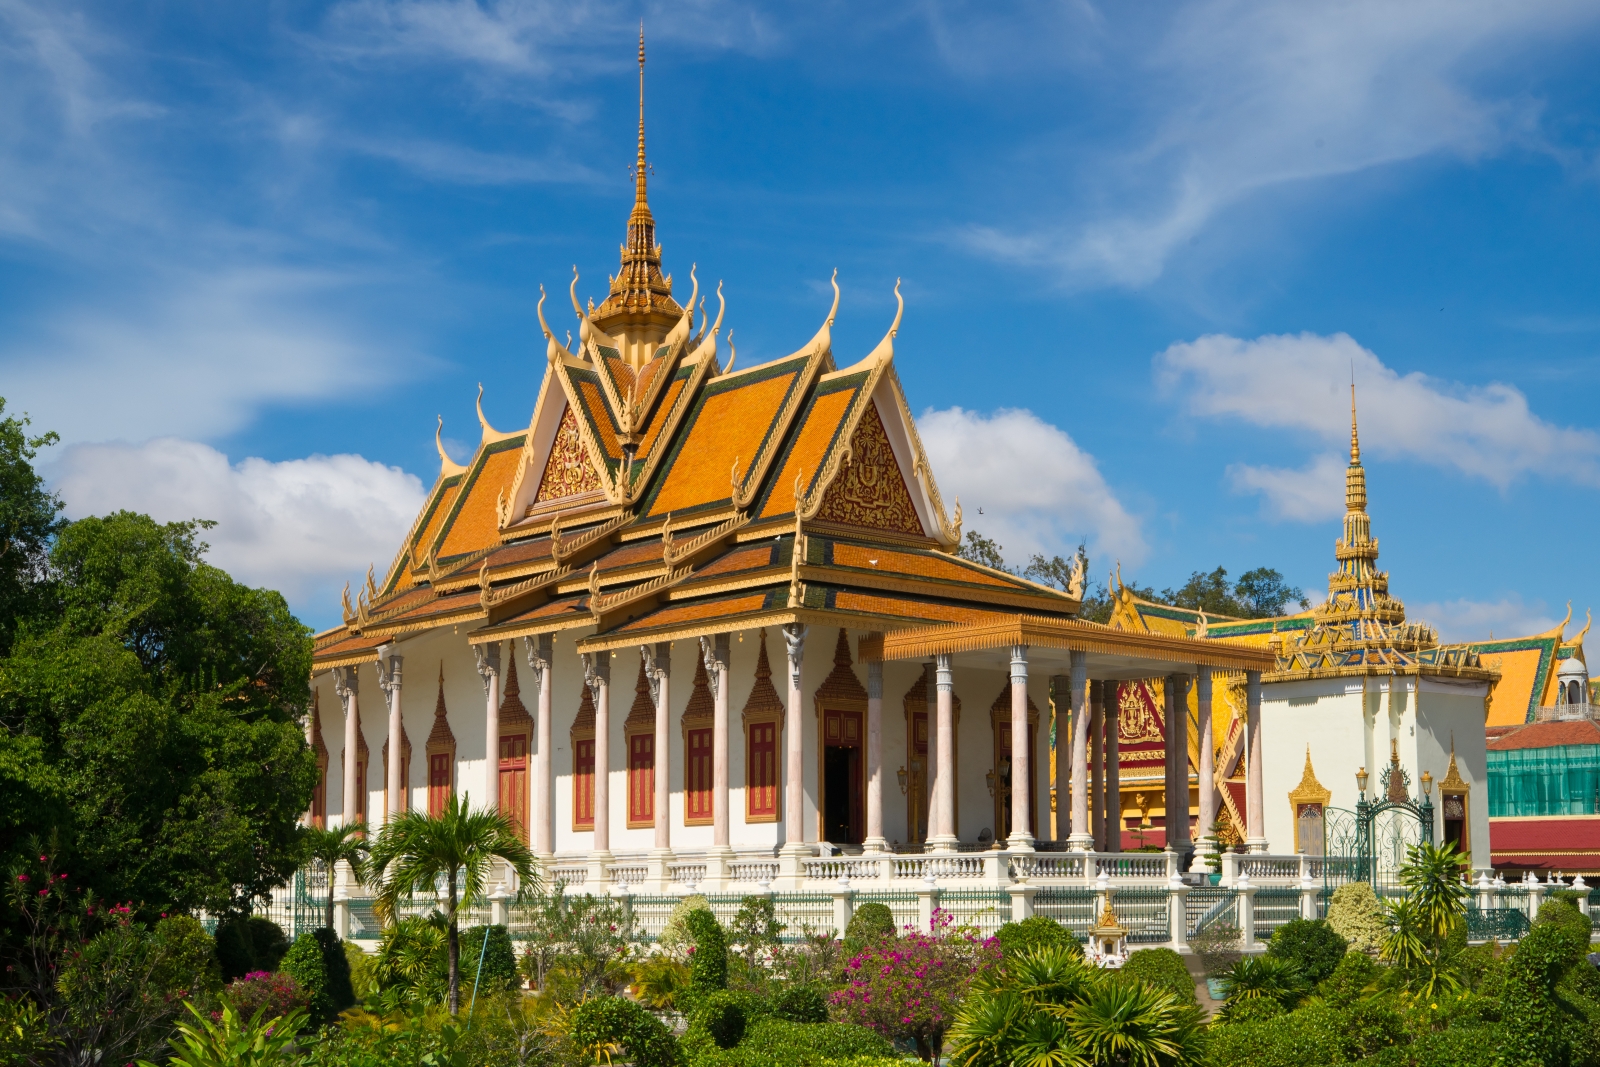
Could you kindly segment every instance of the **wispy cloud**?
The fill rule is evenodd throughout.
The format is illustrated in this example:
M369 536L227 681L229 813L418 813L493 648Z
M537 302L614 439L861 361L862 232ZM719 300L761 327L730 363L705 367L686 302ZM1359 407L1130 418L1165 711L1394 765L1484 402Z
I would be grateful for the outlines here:
M124 509L148 513L159 521L210 519L219 524L203 536L211 547L209 559L242 582L281 590L300 616L324 626L337 621L337 590L375 564L380 578L423 502L424 488L417 477L356 455L316 456L276 463L253 457L232 465L226 455L204 444L163 437L140 445L79 445L69 447L49 470L72 518Z
M1406 605L1408 618L1427 621L1436 627L1443 642L1457 642L1487 639L1491 636L1502 638L1526 636L1545 632L1555 627L1560 620L1559 616L1552 615L1542 600L1527 604L1520 595L1513 594L1493 601L1460 599L1438 602L1419 602Z
M1273 517L1295 521L1312 522L1334 517L1344 512L1343 484L1346 464L1338 455L1320 455L1304 468L1294 469L1238 464L1228 467L1228 476L1234 490L1245 493L1258 493L1263 496Z
M943 496L962 500L965 529L978 531L1002 544L1009 563L1024 564L1032 553L1067 554L1085 537L1096 556L1114 554L1130 565L1142 563L1148 551L1138 520L1129 513L1107 484L1094 459L1059 428L1022 409L1003 409L987 415L957 407L923 412L917 422Z
M1441 380L1417 372L1401 375L1345 333L1326 336L1304 333L1295 335L1267 335L1251 340L1215 334L1171 346L1155 358L1156 379L1167 395L1179 398L1190 414L1204 418L1234 420L1258 427L1298 430L1329 443L1349 440L1349 386L1353 372L1359 395L1362 445L1380 454L1459 471L1503 489L1526 475L1555 471L1588 485L1600 486L1600 433L1552 424L1531 411L1523 392L1499 381L1476 385ZM1301 489L1292 485L1297 474L1265 468L1238 468L1235 483L1267 494L1284 514L1294 517ZM1337 463L1322 458L1307 473L1328 481Z
M1142 52L1128 26L1108 44L1109 77L1128 98L1133 133L1120 149L1088 152L1083 202L1096 207L1042 228L973 227L964 235L973 248L997 258L1051 266L1072 284L1145 285L1161 275L1175 250L1202 232L1218 213L1266 190L1432 156L1472 159L1538 140L1539 104L1528 97L1484 87L1480 76L1531 46L1544 45L1600 20L1600 9L1579 0L1445 2L1257 3L1210 0L1181 7L1157 43Z

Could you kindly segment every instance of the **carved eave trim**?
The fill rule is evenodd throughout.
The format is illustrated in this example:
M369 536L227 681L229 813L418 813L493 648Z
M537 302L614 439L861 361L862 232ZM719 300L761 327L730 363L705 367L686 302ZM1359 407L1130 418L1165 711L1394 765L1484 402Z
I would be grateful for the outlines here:
M632 516L622 513L599 525L571 538L561 536L557 530L552 530L552 558L559 563L572 563L576 566L590 558L584 554L603 542L608 549L613 542L610 536L629 522Z
M1481 682L1491 685L1499 680L1499 672L1491 668L1441 666L1429 664L1408 664L1399 668L1386 664L1373 663L1349 666L1321 667L1310 669L1275 669L1262 674L1262 683L1287 682L1335 678L1414 676Z
M671 566L703 557L707 552L721 547L723 542L729 540L743 527L749 524L750 518L747 513L737 512L734 516L687 540L674 540L663 547L663 561Z
M1272 669L1274 658L1270 650L1221 640L1197 640L1160 634L1124 631L1089 622L1032 615L1021 615L986 623L950 623L908 627L885 636L885 659L923 659L938 653L954 653L1024 645L1144 658L1160 662L1265 671Z
M634 608L631 618L660 605L666 591L692 574L692 566L685 565L674 569L649 581L620 590L615 593L591 598L590 608L597 630L603 631L629 620L621 617L627 609Z
M688 581L671 591L669 600L676 601L695 599L763 586L774 587L787 583L791 573L790 564L780 564L722 577L714 577Z
M943 543L934 538L820 520L804 519L807 536L813 535L826 539L924 551L932 550L944 553ZM792 516L785 518L763 520L758 527L754 525L741 533L739 542L768 539L776 534L792 532L793 524ZM1013 580L1023 580L1011 575L1007 576Z
M840 586L850 586L968 602L980 605L996 605L1026 609L1032 612L1047 612L1065 615L1075 614L1081 604L1061 594L1051 597L1025 592L971 586L949 585L940 582L896 575L892 572L876 574L870 571L826 565L802 564L799 569L801 581Z
M959 514L954 522L948 517L915 422L896 371L891 363L885 370L886 382L893 397L914 454L913 476L920 484L926 494L939 527L938 538L947 551L953 552L961 546Z
M531 473L533 477L542 478L548 455L540 459L540 448L536 443L536 437L550 397L553 391L560 394L565 401L565 394L558 388L552 390L553 374L547 366L527 429L518 470L510 489L509 516L518 516L525 505L519 508L518 502L522 497L524 483ZM500 531L503 541L508 532L519 523L521 518L509 523L502 521ZM556 436L559 432L559 417L550 435L550 444L543 449L546 454L553 445ZM533 495L537 495L538 485L533 487Z
M501 532L501 543L510 543L545 534L557 523L564 525L588 524L607 521L617 516L630 513L628 506L609 503L602 490L594 490L582 494L553 500L535 510L532 514Z
M465 590L479 583L479 570L473 565L478 564L491 554L501 549L501 545L495 544L443 561L435 560L434 564L441 569L437 575L429 573L430 584L438 595Z
M486 589L480 596L480 603L491 626L501 620L521 613L548 600L551 592L572 571L571 567L563 565L542 574L511 585Z
M493 641L558 634L571 630L587 630L593 627L593 618L587 609L574 611L569 615L542 618L519 623L511 622L487 625L471 631L466 636L469 644L478 645ZM625 647L628 642L624 642L615 647Z
M347 653L334 657L324 659L313 656L313 673L319 673L339 667L356 666L367 663L376 663L379 658L376 648L367 650Z

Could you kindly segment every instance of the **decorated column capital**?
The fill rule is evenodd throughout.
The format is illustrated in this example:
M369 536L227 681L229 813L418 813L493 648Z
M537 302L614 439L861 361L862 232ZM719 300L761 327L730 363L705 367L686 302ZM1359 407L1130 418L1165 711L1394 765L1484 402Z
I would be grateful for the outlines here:
M606 650L589 653L580 653L584 667L585 682L597 696L601 687L609 687L610 675L610 652Z
M1010 664L1010 677L1012 684L1026 685L1028 677L1028 662L1027 658L1028 646L1024 645L1014 645L1012 649L1012 654Z
M476 669L480 675L486 696L490 693L491 682L498 679L500 674L500 641L496 641L486 644L475 644L471 646L476 660Z
M403 657L392 653L386 657L381 654L375 664L380 688L384 691L388 701L393 702L401 689Z
M347 704L350 698L358 694L359 686L359 675L357 666L333 667L335 691L341 700Z
M550 669L552 658L552 641L550 635L544 634L537 637L527 636L523 638L526 655L530 668L534 673L534 681L536 686L542 685L544 672Z
M936 684L939 691L944 692L953 692L953 673L951 655L947 653L938 653L935 658Z
M701 636L699 640L701 651L708 677L708 686L714 700L718 697L729 665L730 656L728 634L722 633L711 636Z
M797 689L799 688L805 641L810 628L797 622L784 625L782 629L785 641L792 685Z

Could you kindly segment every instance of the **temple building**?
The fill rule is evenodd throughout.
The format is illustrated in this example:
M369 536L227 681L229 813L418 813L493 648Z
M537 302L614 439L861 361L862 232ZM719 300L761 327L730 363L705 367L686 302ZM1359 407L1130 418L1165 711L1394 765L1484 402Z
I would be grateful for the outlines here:
M1346 472L1346 513L1325 600L1314 609L1284 617L1250 620L1207 618L1203 613L1140 601L1118 583L1112 625L1128 629L1248 643L1272 651L1275 668L1263 676L1262 780L1264 823L1255 833L1245 823L1251 785L1240 771L1248 762L1239 681L1220 686L1207 716L1194 703L1172 720L1190 738L1188 775L1197 793L1192 806L1206 826L1210 810L1226 813L1229 828L1244 826L1247 845L1260 833L1279 851L1350 854L1358 801L1398 800L1434 806L1436 839L1453 841L1483 868L1490 853L1486 726L1502 675L1483 645L1444 645L1428 624L1407 620L1403 603L1390 594L1388 573L1377 570L1378 542L1372 535L1352 389L1350 461ZM1125 705L1170 707L1164 685L1142 683ZM1521 673L1502 699L1525 703L1528 684ZM1129 790L1122 796L1124 822L1133 822ZM1558 638L1537 646L1553 657L1561 643ZM1386 860L1397 863L1403 852L1392 851ZM1396 835L1419 831L1396 825Z
M618 271L601 303L580 302L577 271L568 288L577 334L561 340L538 302L547 367L526 428L502 433L480 417L481 441L465 464L445 454L425 504L381 580L372 570L337 628L316 636L312 740L326 769L309 818L377 823L400 808L440 809L455 794L501 810L521 828L546 870L569 884L727 887L771 878L779 888L799 886L804 858L828 853L1119 848L1120 836L1090 822L1114 792L1119 714L1102 706L1125 682L1154 677L1188 678L1206 708L1213 670L1238 678L1237 708L1259 740L1259 675L1274 668L1273 650L1207 635L1133 632L1077 620L1083 575L1065 592L959 558L961 506L947 512L894 364L903 302L878 345L856 358L835 354L832 331L840 287L815 334L790 355L750 368L720 361L725 303L708 319L693 270L688 302L678 304L647 199L642 39L636 184ZM1052 700L1073 742L1049 760ZM1072 818L1051 819L1051 767ZM1187 794L1176 762L1163 780ZM1173 846L1192 850L1187 819Z

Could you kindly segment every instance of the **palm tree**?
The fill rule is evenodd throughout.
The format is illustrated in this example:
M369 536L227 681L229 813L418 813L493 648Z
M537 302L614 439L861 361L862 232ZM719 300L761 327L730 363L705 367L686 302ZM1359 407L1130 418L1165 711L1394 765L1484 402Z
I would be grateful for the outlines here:
M337 867L340 862L348 863L358 881L364 880L369 847L365 839L366 825L362 820L333 829L313 826L304 828L301 840L307 859L327 874L327 899L324 925L331 929L334 925L334 899L333 888Z
M446 810L436 816L410 811L401 813L381 829L368 860L368 871L382 885L373 905L383 922L392 922L401 899L411 899L418 891L432 896L441 877L447 886L446 922L448 927L449 1011L458 1014L460 976L458 910L482 901L496 860L504 860L519 877L522 893L540 889L532 853L521 840L516 826L499 812L487 810L470 811L467 797L453 798Z
M1401 867L1400 878L1407 891L1407 899L1418 911L1418 918L1435 939L1443 941L1466 916L1469 889L1461 882L1462 859L1452 842L1441 845L1427 842L1408 847L1407 863Z
M1227 997L1223 1015L1229 1015L1239 1005L1253 1000L1270 999L1279 1003L1287 1010L1292 1010L1310 990L1310 985L1297 965L1289 961L1269 956L1247 956L1237 962L1223 979Z

